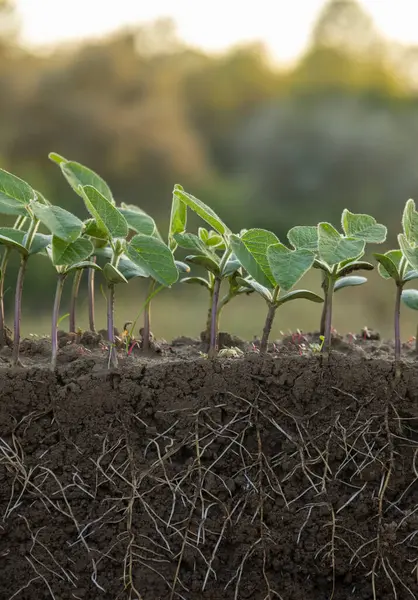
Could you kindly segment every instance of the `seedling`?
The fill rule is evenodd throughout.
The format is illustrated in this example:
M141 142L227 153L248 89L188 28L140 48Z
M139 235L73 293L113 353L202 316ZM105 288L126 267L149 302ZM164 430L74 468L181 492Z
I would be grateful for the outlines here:
M315 260L315 252L304 248L291 250L282 244L273 232L261 229L250 229L239 236L231 235L231 245L234 253L249 276L241 281L252 287L267 302L268 310L260 346L260 354L267 353L268 342L276 311L278 307L287 302L298 299L305 299L322 304L323 300L319 295L304 289L291 291L294 285L309 271Z
M387 230L385 226L377 223L373 217L365 214L355 214L345 209L342 214L342 224L343 234L339 233L331 224L322 222L316 227L297 226L289 231L288 238L293 247L298 250L303 249L308 249L314 252L316 257L313 266L321 270L323 276L322 287L324 291L324 305L321 318L320 334L324 336L322 351L329 355L331 344L332 322L332 309L334 292L347 287L362 285L368 280L363 277L351 276L350 274L359 270L370 270L374 268L372 264L363 260L366 243L382 243L386 240Z
M219 248L223 248L221 257L214 258L214 254L207 251L207 245L202 242L199 237L192 234L172 233L172 239L177 240L182 235L181 239L183 244L188 244L188 248L192 249L195 253L187 258L188 262L202 266L212 274L214 279L211 294L210 327L210 338L208 354L209 358L213 358L217 355L218 349L218 308L221 284L223 278L229 276L230 262L231 253L230 240L231 232L228 228L213 210L201 201L190 194L185 192L181 185L176 184L172 193L176 202L181 203L190 208L216 231L220 238L219 243Z
M415 204L413 200L408 200L405 206L402 219L403 233L398 235L398 241L400 249L391 250L383 254L374 253L375 258L380 263L378 269L381 276L385 279L393 279L396 285L394 317L395 349L395 360L396 378L399 378L400 374L401 341L400 330L400 318L401 298L407 306L415 309L415 301L418 294L416 290L403 290L406 283L413 280L418 279L418 213L415 208Z
M219 323L222 310L233 298L244 293L253 293L251 286L239 284L236 277L242 276L240 263L234 254L230 254L222 271L220 269L222 258L217 252L226 253L226 246L222 237L214 231L199 227L198 236L190 233L180 234L175 234L174 238L180 247L193 252L193 254L186 257L186 261L205 268L207 272L207 277L185 277L180 282L205 287L209 294L209 308L204 337L205 341L209 342L211 329L213 299L215 291L217 278L228 283L228 292L218 300L216 318L216 330L219 331Z
M99 266L91 261L88 261L94 250L94 246L88 239L81 237L71 242L67 242L53 235L51 246L48 249L48 254L53 265L56 269L58 277L52 319L51 339L52 345L51 368L53 371L56 366L58 345L57 340L57 330L58 326L60 305L64 283L68 275L73 272L77 275L82 273L83 269L90 268L101 270Z

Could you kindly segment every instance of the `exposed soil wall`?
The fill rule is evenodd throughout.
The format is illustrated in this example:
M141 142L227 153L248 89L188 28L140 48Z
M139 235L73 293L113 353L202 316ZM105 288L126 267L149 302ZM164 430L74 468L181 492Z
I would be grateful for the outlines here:
M319 356L246 357L234 359L181 358L125 361L117 372L107 372L104 359L76 355L52 374L44 365L22 369L0 368L0 599L120 599L243 599L324 600L418 598L418 365L404 364L401 380L393 390L393 364L384 359L334 354L325 366Z

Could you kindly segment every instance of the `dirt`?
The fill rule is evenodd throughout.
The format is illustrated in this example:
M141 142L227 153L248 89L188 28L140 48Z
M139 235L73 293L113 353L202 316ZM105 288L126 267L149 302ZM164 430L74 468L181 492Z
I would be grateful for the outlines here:
M374 336L334 336L333 352L327 362L318 351L319 335L295 333L271 345L268 357L258 355L258 340L247 343L223 336L235 349L232 357L207 360L199 340L181 338L169 344L160 340L157 351L145 354L136 346L119 346L120 368L108 371L106 346L100 336L60 334L59 369L49 371L49 340L33 338L22 343L22 369L9 366L10 348L2 349L0 368L0 600L132 599L153 600L185 599L324 600L418 598L418 369L413 342L405 345L400 381L394 380L393 345Z

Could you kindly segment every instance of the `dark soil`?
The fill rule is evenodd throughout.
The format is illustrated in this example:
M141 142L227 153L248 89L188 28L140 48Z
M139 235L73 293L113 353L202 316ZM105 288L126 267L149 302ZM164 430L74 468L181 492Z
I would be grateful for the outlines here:
M269 356L259 357L257 340L249 344L224 335L224 343L242 349L245 355L211 361L201 355L201 342L182 338L169 345L160 341L146 356L132 343L127 357L121 342L119 370L108 371L106 347L99 335L60 336L59 368L54 373L49 370L49 340L30 339L22 342L22 368L11 368L9 347L0 354L0 600L132 599L153 600L186 599L325 600L418 598L418 367L412 345L405 345L401 379L395 383L391 344L366 336L334 338L334 351L327 362L316 350L317 335L294 334L273 345Z

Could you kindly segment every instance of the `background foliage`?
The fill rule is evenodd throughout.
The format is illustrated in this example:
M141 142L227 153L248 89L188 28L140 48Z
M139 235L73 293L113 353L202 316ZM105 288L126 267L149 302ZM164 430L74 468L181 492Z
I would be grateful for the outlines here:
M415 145L418 133L417 48L400 48L383 39L357 0L329 0L319 16L305 53L293 68L284 70L271 63L261 43L234 48L222 55L211 56L183 45L170 21L162 20L149 27L134 27L98 41L59 48L49 55L34 55L19 44L19 26L10 0L0 1L0 165L27 180L52 201L84 217L83 205L46 157L51 150L95 168L109 183L118 202L135 203L153 215L162 233L167 229L172 188L176 181L211 205L235 232L243 227L267 227L283 239L288 229L297 224L315 224L322 219L337 223L343 209L372 214L389 228L389 244L395 242L403 206L409 197L418 199L418 172ZM390 332L391 289L372 275L371 284L340 297L335 317L337 326L348 332L366 324ZM174 324L166 292L156 303L158 334L169 337L181 333L196 334L202 329L206 310L204 294L188 287L174 293L178 317ZM44 327L43 316L53 303L54 273L41 258L36 258L25 289L26 330L40 331ZM255 299L245 298L225 315L229 329L248 337L259 332L264 306ZM300 305L284 311L286 321L277 328L316 327L317 309ZM130 318L141 303L142 285L130 286L119 319Z

